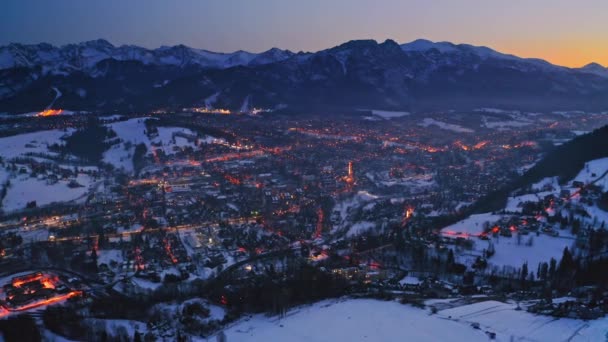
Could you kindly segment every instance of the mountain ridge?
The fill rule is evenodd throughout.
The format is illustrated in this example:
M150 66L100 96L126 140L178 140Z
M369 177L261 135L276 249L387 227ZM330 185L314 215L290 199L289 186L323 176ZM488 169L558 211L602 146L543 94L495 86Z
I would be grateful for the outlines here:
M60 46L54 46L48 43L30 44L13 43L0 47L0 69L5 69L17 67L29 67L37 65L45 66L47 72L60 74L74 70L86 70L102 60L107 58L124 61L133 60L139 61L145 64L164 65L196 64L202 67L217 68L223 68L247 64L261 56L266 56L267 64L295 55L292 51L273 48L260 53L253 53L241 50L230 53L224 53L192 48L182 44L171 46L164 46L154 49L148 49L134 45L124 45L116 46L104 39L98 39L74 44L68 44ZM275 60L269 57L275 55ZM260 60L257 64L262 64Z
M97 47L106 49L123 50L130 49L134 51L144 51L148 53L154 53L182 49L218 57L224 56L229 57L240 55L254 56L255 57L266 54L281 53L286 56L279 58L268 62L276 62L298 54L303 55L312 54L333 49L343 45L362 42L377 43L374 39L351 40L335 47L319 50L315 52L301 52L295 53L289 50L276 47L258 53L242 50L231 52L217 52L206 49L194 48L184 44L170 45L162 45L157 48L145 48L137 45L129 44L115 45L104 39L98 39L61 45L54 45L44 42L33 44L11 43L0 47L0 53L8 49L30 49L39 48L45 50L65 50L78 48ZM534 61L552 66L576 70L596 69L600 67L603 75L608 69L595 62L591 62L580 68L558 65L539 58L524 58L511 54L503 53L486 46L477 46L464 43L458 44L446 41L435 42L425 39L417 39L408 43L399 44L388 38L384 43L389 41L401 46L402 50L407 52L424 51L435 49L442 53L448 53L468 51L482 57L493 57L519 60ZM14 61L18 64L12 65L5 60L0 59L0 69L23 66L21 61ZM244 65L248 63L238 63L225 65L202 65L208 67L227 67L239 65ZM136 55L129 58L123 58L117 60L138 60ZM110 55L107 57L124 57Z
M354 40L317 52L298 53L274 48L258 54L241 51L226 54L191 48L184 45L168 46L152 50L126 45L116 47L103 39L76 44L70 44L57 48L49 44L27 45L15 44L0 48L0 65L8 65L7 60L13 60L12 67L0 68L0 111L16 113L39 110L46 107L55 96L54 87L61 90L62 96L54 105L75 110L101 111L116 110L140 111L205 106L211 103L205 100L214 95L213 106L237 111L241 108L254 107L271 109L289 107L300 110L372 108L394 110L472 109L486 106L536 110L557 109L595 110L608 108L608 75L604 76L600 65L594 65L581 69L561 67L542 60L522 58L501 53L486 47L419 40L401 45L394 41Z

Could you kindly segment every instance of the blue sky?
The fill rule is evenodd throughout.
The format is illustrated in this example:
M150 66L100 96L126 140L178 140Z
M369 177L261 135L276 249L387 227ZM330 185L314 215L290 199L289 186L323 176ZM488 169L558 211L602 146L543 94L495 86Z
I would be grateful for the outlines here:
M104 37L114 44L135 44L151 48L182 43L194 47L226 52L240 49L258 52L274 47L286 48L296 51L315 51L353 39L372 38L378 40L393 39L399 42L407 42L418 38L486 45L501 51L528 57L540 57L559 64L575 66L595 61L608 65L608 0L516 0L504 1L482 0L308 0L182 0L174 1L152 0L2 0L0 7L0 44L15 42L27 43L48 42L59 45Z

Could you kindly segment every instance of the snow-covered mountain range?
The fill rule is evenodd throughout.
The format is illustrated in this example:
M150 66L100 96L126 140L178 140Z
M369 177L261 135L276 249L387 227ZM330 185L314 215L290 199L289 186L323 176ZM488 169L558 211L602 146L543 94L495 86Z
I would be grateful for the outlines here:
M370 108L400 110L450 109L490 106L533 109L608 109L608 68L593 63L582 68L568 68L551 64L543 60L523 58L498 52L487 47L419 40L400 45L393 41L354 40L319 52L298 53L274 48L262 53L239 51L232 53L216 53L180 45L152 50L130 45L114 46L103 39L58 47L47 44L30 45L12 44L0 48L0 112L23 112L44 109L55 97L57 88L63 95L54 105L64 108L87 110L145 110L199 106L235 109L246 107L313 109L326 108Z
M85 71L94 68L96 64L105 59L111 59L119 61L137 61L147 65L165 65L176 66L195 65L206 68L226 68L235 66L268 64L286 59L294 55L291 51L274 48L258 54L244 51L238 51L231 53L220 53L191 48L183 45L171 46L163 46L153 50L131 45L115 46L102 39L75 44L71 44L59 47L44 43L34 45L12 44L0 47L0 69L41 66L47 72L58 74L68 74L77 70Z

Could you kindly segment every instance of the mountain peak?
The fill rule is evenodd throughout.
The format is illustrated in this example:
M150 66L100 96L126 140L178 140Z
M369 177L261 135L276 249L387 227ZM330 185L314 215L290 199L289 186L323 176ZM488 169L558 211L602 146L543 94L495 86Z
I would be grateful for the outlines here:
M332 49L344 50L345 49L360 48L373 47L378 45L378 42L372 39L363 39L359 40L351 40L342 44L339 45Z
M606 67L605 67L600 64L595 62L592 62L582 67L581 69L606 69Z
M400 45L397 42L391 39L387 39L381 44L390 45Z
M598 63L592 62L578 69L580 71L588 74L592 74L603 77L608 77L608 68L603 66Z
M85 41L78 44L76 45L81 46L86 46L102 48L107 49L113 49L115 46L108 41L104 39L97 39L95 40ZM68 46L70 45L72 44L68 44Z
M275 54L288 53L292 51L287 50L283 50L276 47L273 47L261 53L264 54Z
M423 52L427 51L431 49L435 49L442 53L454 52L459 51L454 44L449 42L433 42L429 40L423 39L418 39L408 43L401 45L402 50L408 52Z
M274 57L283 56L291 56L295 54L292 51L288 50L284 50L274 47L270 49L260 53L259 56L276 56Z
M362 51L365 50L390 49L396 51L401 49L398 43L397 44L394 40L388 39L381 43L377 42L376 40L370 39L364 39L362 40L352 40L335 47L331 48L325 51L334 52L345 51L352 50L350 51L358 50Z

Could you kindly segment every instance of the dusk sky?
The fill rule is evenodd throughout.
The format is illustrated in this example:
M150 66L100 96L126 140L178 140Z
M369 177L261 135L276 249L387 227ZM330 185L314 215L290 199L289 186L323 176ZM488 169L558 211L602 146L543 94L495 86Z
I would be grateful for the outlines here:
M58 45L100 38L104 38L116 45L133 44L154 48L164 45L182 44L214 51L228 52L241 49L256 52L275 47L285 48L295 51L314 51L326 48L354 39L370 38L382 41L388 38L404 43L418 38L489 46L499 51L525 57L539 57L559 65L580 66L593 61L608 66L608 0L521 0L499 1L477 0L388 0L380 1L358 0L317 0L297 1L275 0L187 0L173 1L151 0L115 0L93 1L65 0L3 0L0 6L0 44L49 42Z

